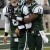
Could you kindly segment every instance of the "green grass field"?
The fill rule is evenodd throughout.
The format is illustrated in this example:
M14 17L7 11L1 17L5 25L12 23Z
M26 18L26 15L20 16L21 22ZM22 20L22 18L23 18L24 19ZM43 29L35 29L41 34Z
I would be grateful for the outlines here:
M4 30L0 30L0 35L4 35Z
M50 48L44 48L44 50L50 50Z

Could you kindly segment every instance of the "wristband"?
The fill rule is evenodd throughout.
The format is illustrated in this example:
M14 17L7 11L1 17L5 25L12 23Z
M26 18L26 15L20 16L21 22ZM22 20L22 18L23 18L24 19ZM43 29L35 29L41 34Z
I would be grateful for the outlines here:
M8 34L9 33L5 32L4 36L8 36Z

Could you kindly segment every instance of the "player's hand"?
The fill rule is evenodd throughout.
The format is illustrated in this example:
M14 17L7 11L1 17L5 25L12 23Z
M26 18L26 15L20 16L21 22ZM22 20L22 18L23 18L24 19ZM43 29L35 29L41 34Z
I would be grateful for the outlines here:
M3 40L5 45L6 44L8 40L8 37L6 36L4 36Z
M20 31L17 27L15 31L15 32L17 36L20 36Z

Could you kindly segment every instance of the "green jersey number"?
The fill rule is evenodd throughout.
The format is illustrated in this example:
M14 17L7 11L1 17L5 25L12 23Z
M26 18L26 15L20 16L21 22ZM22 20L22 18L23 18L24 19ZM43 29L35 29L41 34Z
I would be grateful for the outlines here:
M14 26L17 26L19 24L18 21L17 21L14 19L12 19L12 22Z

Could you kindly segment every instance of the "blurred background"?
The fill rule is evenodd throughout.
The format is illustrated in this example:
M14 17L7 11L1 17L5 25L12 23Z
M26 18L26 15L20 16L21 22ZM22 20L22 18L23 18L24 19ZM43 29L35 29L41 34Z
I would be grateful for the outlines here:
M45 34L46 34L49 39L49 43L48 44L44 44L44 50L50 50L50 0L35 0L36 2L42 6L43 6L45 12L44 13L42 18L43 20L43 25ZM3 42L4 30L4 19L3 21L4 18L2 14L2 12L3 8L10 2L7 0L0 0L0 50L9 50L10 46L10 42L9 44L10 40L10 36L9 37L8 43L5 45ZM10 35L10 33L8 34Z

